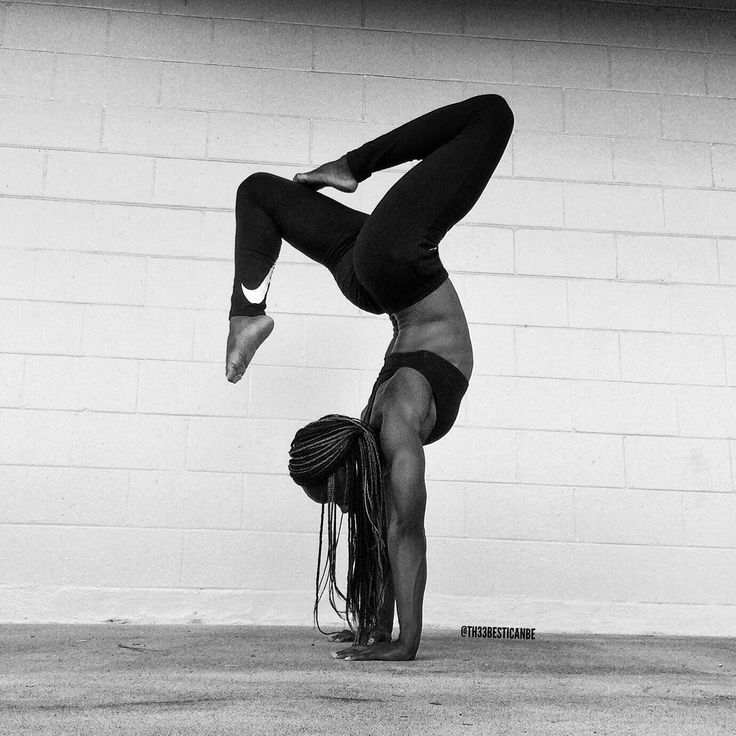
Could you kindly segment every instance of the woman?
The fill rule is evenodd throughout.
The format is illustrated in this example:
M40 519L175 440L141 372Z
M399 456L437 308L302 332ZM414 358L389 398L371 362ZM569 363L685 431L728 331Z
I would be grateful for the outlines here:
M390 315L395 331L382 370L360 420L328 416L296 433L290 466L292 476L316 502L329 503L330 550L334 553L334 506L350 512L351 536L347 610L358 622L358 644L335 653L339 659L413 660L421 639L423 597L426 577L424 446L442 437L452 427L474 363L468 328L462 306L437 252L440 240L475 204L502 156L513 129L513 114L504 99L496 95L480 95L433 110L292 181L266 173L252 174L238 188L236 207L235 277L231 305L226 370L228 381L238 382L257 349L273 330L273 321L265 313L265 300L282 237L309 257L329 268L343 294L365 312ZM374 172L416 159L421 161L395 182L370 215L351 209L316 191L326 185L350 193ZM394 595L400 630L398 640L391 641ZM331 594L345 598L334 583L334 557L330 559ZM373 644L363 644L371 633Z

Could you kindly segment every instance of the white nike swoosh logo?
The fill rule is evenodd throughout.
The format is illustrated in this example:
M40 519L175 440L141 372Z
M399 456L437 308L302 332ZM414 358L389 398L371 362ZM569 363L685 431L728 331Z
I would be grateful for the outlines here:
M259 304L264 300L269 287L272 274L275 266L272 267L259 286L254 289L247 289L241 282L241 288L246 299L253 304Z

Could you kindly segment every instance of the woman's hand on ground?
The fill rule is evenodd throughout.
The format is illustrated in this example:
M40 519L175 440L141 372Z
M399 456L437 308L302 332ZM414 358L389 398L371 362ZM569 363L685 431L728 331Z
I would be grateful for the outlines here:
M413 660L415 656L415 652L411 652L409 648L397 640L393 642L384 642L368 645L358 645L346 648L333 653L333 658L355 661L377 660L392 661L400 661Z

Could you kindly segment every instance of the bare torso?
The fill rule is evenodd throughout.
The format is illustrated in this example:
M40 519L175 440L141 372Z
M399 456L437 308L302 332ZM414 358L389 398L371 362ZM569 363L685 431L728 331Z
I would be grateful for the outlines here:
M391 316L394 327L394 336L387 353L411 352L425 350L433 352L454 365L470 380L473 367L473 354L469 331L463 308L449 277L440 287L416 304ZM405 412L407 405L419 418L421 440L425 441L433 429L436 419L436 412L433 395L428 382L418 371L407 367L399 370L379 387L372 405L370 415L364 410L362 418L376 429L380 428L384 412L396 408ZM401 409L396 397L401 397Z

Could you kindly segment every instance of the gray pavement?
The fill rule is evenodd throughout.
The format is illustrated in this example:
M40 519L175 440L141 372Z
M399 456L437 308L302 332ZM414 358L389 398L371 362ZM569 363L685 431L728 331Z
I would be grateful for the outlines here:
M0 734L65 736L69 734L206 735L215 734L414 734L666 734L735 734L736 730L736 639L543 635L530 642L461 638L458 631L427 630L415 663L343 662L329 657L337 646L312 629L240 626L45 625L0 625Z

